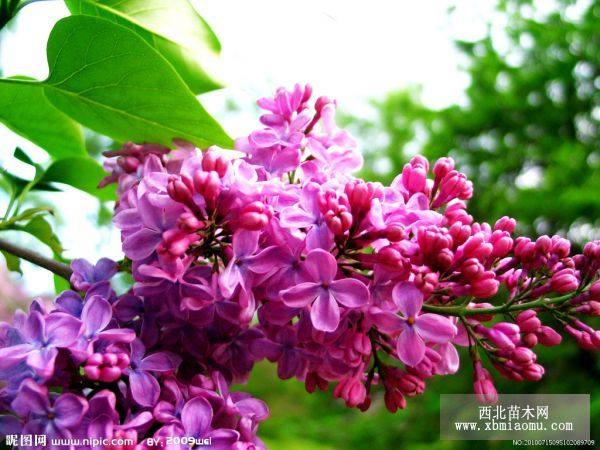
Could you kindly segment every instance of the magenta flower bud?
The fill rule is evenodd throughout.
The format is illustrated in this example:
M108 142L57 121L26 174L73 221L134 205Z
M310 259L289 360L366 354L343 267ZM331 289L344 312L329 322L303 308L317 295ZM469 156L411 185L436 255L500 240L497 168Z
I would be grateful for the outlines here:
M391 242L397 242L406 239L407 235L403 227L399 225L395 225L391 224L393 225L388 225L384 231L385 237Z
M353 342L353 348L358 352L363 355L370 355L372 350L372 345L369 336L363 333L356 333L353 336L352 344Z
M600 280L595 282L590 286L588 293L589 291L590 298L591 300L600 301Z
M118 360L118 358L116 354L112 353L105 353L103 356L103 363L104 365L113 366L117 364Z
M544 368L541 365L533 363L535 364L528 365L523 371L523 375L526 380L531 381L537 381L541 380L545 372Z
M128 173L132 173L136 171L141 164L139 159L135 157L131 156L125 156L117 158L117 164L122 168L124 172Z
M345 234L351 227L353 222L353 218L351 213L347 211L345 207L341 205L335 207L336 211L330 209L324 214L325 220L328 226L332 233L336 236L341 236Z
M315 372L310 371L305 378L305 388L308 393L314 393L317 388L322 391L327 391L329 386L329 382L321 377Z
M410 161L410 165L414 167L420 167L424 168L425 172L429 172L429 162L427 158L421 155L417 155L413 157L412 157Z
M503 333L509 337L514 343L518 342L520 338L520 330L519 326L513 323L507 322L498 322L492 328Z
M504 231L497 230L492 233L490 238L490 242L493 246L492 255L497 258L503 258L509 253L512 248L513 244L513 240L508 232Z
M466 204L461 201L454 200L446 206L444 213L444 217L449 225L460 224L465 225L473 223L473 217L467 213L466 208ZM469 236L471 233L469 227ZM461 243L465 241L459 242Z
M480 402L486 404L491 404L496 403L498 399L498 395L493 383L493 381L488 371L482 367L481 362L477 361L474 365L474 382L473 386L474 392Z
M523 237L518 237L515 242L514 252L516 257L523 262L531 262L535 257L535 244L529 238Z
M575 311L581 314L583 314L591 316L600 316L600 302L594 301L593 300L586 303L585 304L578 306L575 310Z
M573 269L563 269L552 274L551 283L551 287L553 291L561 294L565 294L576 290L579 286L579 282L577 278Z
M183 212L180 216L177 222L178 227L183 231L187 233L193 233L205 227L205 223L197 218L193 213L187 212Z
M396 390L388 389L386 385L386 390L384 396L384 402L386 407L391 413L395 413L399 409L404 409L406 406L406 400L400 392Z
M174 178L168 182L167 188L167 192L171 198L177 202L182 203L188 205L193 203L192 198L193 195L189 185L181 178Z
M427 228L418 229L417 235L417 239L422 253L432 255L430 254L436 255L440 250L451 247L452 243L452 239L450 235L445 234L440 230L435 227L431 227Z
M217 173L213 171L207 172L202 171L198 170L193 175L193 183L195 190L203 196L207 202L212 202L219 195L220 191L220 179Z
M106 450L134 450L139 447L138 444L138 437L136 429L123 429L119 428L114 431L112 435L112 439L109 439L109 444L103 447ZM132 442L132 445L118 444L120 442Z
M253 231L257 231L262 229L269 223L270 217L268 208L260 201L255 201L245 206L240 213L239 226L242 228Z
M409 193L415 193L424 191L426 187L427 173L424 167L420 166L413 166L410 164L406 164L403 169L402 174L402 183L403 185Z
M315 109L317 112L321 112L323 108L327 105L331 104L333 102L329 97L325 96L320 96L315 102Z
M504 231L509 233L510 234L514 233L514 231L516 227L516 220L507 216L503 216L503 217L497 220L494 226L494 230Z
M429 272L425 270L419 270L415 277L413 281L416 287L425 295L429 295L436 287L438 283L438 274L434 272Z
M424 381L420 378L412 374L403 374L398 381L397 385L404 395L411 397L418 395L423 393L425 389L425 385Z
M468 258L474 258L479 260L483 260L488 257L491 253L493 248L490 243L485 242L485 237L483 233L476 233L476 234L468 238L466 242L458 248L457 252L457 257Z
M469 226L462 223L453 223L449 229L449 233L452 238L455 245L460 245L464 244L471 234L471 229Z
M382 248L378 251L376 255L377 259L377 263L384 265L389 270L396 270L403 269L404 265L404 258L399 250L390 245Z
M87 365L101 365L103 361L103 355L100 353L94 353L88 357L87 362L86 360Z
M495 279L495 276L493 272L485 272L480 278L475 281L471 283L471 289L470 291L472 295L478 298L488 298L496 294L498 290L499 286L499 281Z
M356 377L349 376L341 379L333 392L334 397L343 399L348 407L355 407L364 402L367 394L364 384Z
M100 369L99 380L100 381L108 383L113 382L119 379L122 373L120 369L114 365L110 367L104 367Z
M207 172L213 171L217 173L220 178L223 178L228 170L229 164L228 160L225 157L217 155L217 153L212 151L208 151L203 155L202 164L202 169Z
M436 266L443 270L450 268L452 264L454 259L454 255L452 251L448 248L444 248L439 251L435 258Z
M552 246L552 240L546 235L541 235L535 242L535 249L539 252L544 254L549 253L550 250Z
M473 258L469 258L464 261L461 265L460 270L462 274L467 280L471 281L476 280L482 277L485 272L485 268L477 259Z
M377 183L367 182L360 180L354 180L347 183L344 188L344 192L348 200L352 213L357 214L366 213L370 208L372 199L383 199L383 190L381 185Z
M570 242L567 240L559 236L553 236L552 239L551 252L555 254L560 259L568 257L570 253Z
M486 322L491 320L495 317L494 316L493 314L479 314L475 315L470 316L475 320L479 322ZM489 308L493 307L493 305L489 303L471 303L466 306L470 310L475 310L480 309Z
M589 350L595 350L600 349L600 331L595 330L578 320L574 323L582 329L577 329L570 325L566 325L565 329L576 341L578 345L584 349Z
M532 348L536 346L538 342L538 339L535 333L529 333L525 335L524 335L522 339L524 345L529 348Z
M524 347L517 347L512 351L511 358L512 360L519 365L523 366L527 366L532 364L536 361L537 357L535 353L528 348Z
M516 321L522 333L534 333L538 331L541 326L541 322L537 316L536 310L524 310L517 316Z
M436 180L437 184L439 184L439 180L443 179L450 171L454 170L455 166L454 160L450 157L442 157L437 160L434 166L433 170Z
M83 367L84 375L89 379L93 381L96 381L100 379L100 370L99 366L95 365L87 365Z
M178 229L171 229L164 232L162 236L162 241L157 249L158 254L169 254L178 257L184 255L191 244L199 240L200 236L193 234L187 234Z
M471 198L473 191L472 183L468 180L465 175L454 170L452 170L446 174L440 182L438 194L431 206L435 209L444 204L456 198L463 200Z
M594 242L589 242L585 244L583 252L584 255L589 258L596 258L600 257L600 241L592 241Z
M123 369L127 368L130 364L130 358L128 354L124 353L119 353L117 359L117 363L115 364L122 369Z
M540 343L545 346L555 346L560 344L562 340L562 336L558 333L552 328L548 326L542 325L536 335Z
M487 331L487 338L492 342L499 348L507 350L512 350L515 346L512 340L505 334L499 331L492 328Z

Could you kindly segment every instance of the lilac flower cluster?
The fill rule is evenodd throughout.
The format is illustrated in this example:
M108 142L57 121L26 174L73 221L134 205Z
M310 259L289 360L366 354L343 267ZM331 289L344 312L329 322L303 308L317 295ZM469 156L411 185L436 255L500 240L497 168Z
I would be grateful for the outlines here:
M0 435L43 435L47 437L45 447L65 448L51 443L53 439L83 439L88 438L116 440L117 444L106 446L111 450L140 450L158 445L167 448L183 448L179 445L170 445L166 438L182 437L188 442L211 443L209 448L244 450L265 448L256 435L257 425L269 415L264 403L240 392L230 392L228 384L218 370L205 371L194 365L183 364L177 348L161 342L151 342L143 330L142 320L149 326L149 318L143 318L143 300L131 292L117 297L108 280L117 272L117 263L103 258L94 266L83 260L75 260L72 264L71 290L61 293L55 300L53 310L47 311L38 300L33 302L28 312L17 311L12 324L0 323ZM22 448L42 448L42 442ZM154 438L152 446L147 444L146 438Z
M140 447L146 438L173 435L211 437L213 448L251 449L264 447L256 436L257 425L269 415L264 404L241 393L229 393L228 385L246 380L255 362L265 358L276 364L280 379L301 379L309 392L329 389L350 407L368 410L373 395L380 390L390 412L405 407L407 398L424 392L427 378L455 373L460 365L457 346L467 348L474 370L474 390L483 401L494 401L496 396L491 369L514 381L538 381L545 372L532 349L561 343L560 326L586 349L600 349L600 332L583 322L582 317L600 315L600 242L587 243L581 255L570 256L570 242L557 236L531 239L514 236L516 221L505 216L492 225L473 221L465 203L473 194L473 186L448 157L432 165L422 156L413 157L389 187L351 176L363 163L354 140L335 124L335 102L323 96L311 103L311 87L298 85L291 91L280 89L273 98L259 100L262 128L236 141L236 152L213 147L203 151L181 141L173 151L154 145L126 144L121 150L109 152L107 183L118 182L118 200L113 223L120 229L125 257L118 269L131 272L135 284L128 293L116 297L107 280L118 270L113 262L102 260L94 267L82 261L74 261L73 288L56 298L56 309L48 313L35 303L28 314L18 313L13 326L3 325L0 341L0 377L7 383L0 397L1 408L13 412L0 418L1 428L43 426L57 434L134 435ZM66 419L60 415L64 401L82 406L70 407ZM38 396L35 411L20 406Z

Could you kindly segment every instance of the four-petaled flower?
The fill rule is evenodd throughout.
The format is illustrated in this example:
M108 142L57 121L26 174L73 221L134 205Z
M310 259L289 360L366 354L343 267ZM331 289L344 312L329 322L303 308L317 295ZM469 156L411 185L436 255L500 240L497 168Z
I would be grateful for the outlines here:
M446 343L456 335L457 329L450 319L436 314L429 313L419 314L423 304L423 294L410 282L400 282L393 288L392 295L395 304L402 315L402 317L390 311L377 310L372 314L373 320L378 329L393 336L397 336L397 345L396 349L399 359L409 366L415 366L424 358L426 347L425 342L441 344Z
M329 253L320 249L316 249L309 252L304 263L308 278L312 278L312 281L301 283L281 293L281 299L286 305L295 308L301 308L311 305L310 318L315 329L328 332L336 330L340 321L340 304L348 308L359 308L369 302L369 292L366 286L361 281L351 278L335 279L338 267L335 258Z

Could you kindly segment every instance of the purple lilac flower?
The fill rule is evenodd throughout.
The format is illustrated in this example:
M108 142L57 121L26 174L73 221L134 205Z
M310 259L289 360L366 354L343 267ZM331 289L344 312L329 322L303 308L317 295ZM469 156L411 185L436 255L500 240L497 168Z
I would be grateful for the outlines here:
M287 306L299 308L311 305L311 319L315 329L323 331L333 331L338 327L340 319L340 304L348 308L356 308L366 305L369 301L369 292L367 288L361 281L350 278L335 280L338 268L334 257L325 251L318 249L309 252L305 261L305 268L312 280L308 282L301 283L280 293L282 300Z

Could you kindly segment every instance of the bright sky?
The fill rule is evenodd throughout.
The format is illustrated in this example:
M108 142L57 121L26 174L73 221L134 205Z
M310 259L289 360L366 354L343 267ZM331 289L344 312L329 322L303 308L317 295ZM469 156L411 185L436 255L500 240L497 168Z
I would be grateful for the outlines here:
M276 0L192 0L219 37L223 46L222 59L227 88L202 97L203 102L234 136L244 134L255 126L256 115L252 105L258 97L270 94L278 85L290 86L297 82L310 82L318 93L338 99L341 108L354 114L370 113L365 106L370 99L381 97L388 91L421 83L425 102L432 106L439 107L460 101L468 80L459 70L460 58L452 44L453 38L474 39L483 36L495 2L488 0L428 0L410 1L372 0L368 2L353 0L305 0L299 3ZM4 76L20 74L43 79L47 74L45 44L53 24L68 13L61 1L45 1L29 5L22 11L13 27L0 34L0 66ZM61 196L58 212L62 217L59 235L71 257L79 256L95 260L101 256L120 257L118 235L110 230L99 234L94 224L97 203L84 193L70 192ZM16 167L8 156L17 144L43 159L43 153L0 126L0 166ZM24 277L27 290L32 294L46 292L52 289L52 278L47 274L26 264ZM225 114L225 102L232 99L243 108L236 114ZM446 10L455 4L455 11L450 17Z

